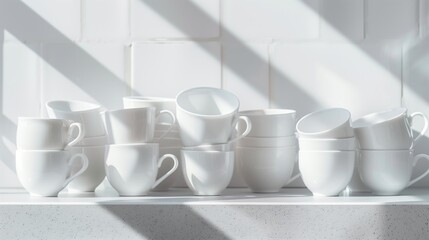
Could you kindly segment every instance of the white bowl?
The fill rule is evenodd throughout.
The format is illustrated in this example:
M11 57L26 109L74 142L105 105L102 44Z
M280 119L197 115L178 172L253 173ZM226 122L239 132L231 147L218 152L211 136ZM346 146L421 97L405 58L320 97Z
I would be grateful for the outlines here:
M252 129L248 135L250 137L264 137L268 138L275 137L284 137L292 135L295 133L296 115L296 111L288 109L263 109L257 110L243 111L239 113L241 116L245 116L249 118L252 124ZM243 132L241 124L239 124L239 132Z
M260 137L245 137L237 141L237 146L242 147L258 147L256 148L263 147L273 148L276 147L290 147L297 146L298 143L295 135L291 135L293 136L281 137L264 138Z
M347 187L352 177L354 169L355 159L355 151L299 151L299 168L302 175L302 178L307 188L312 192L314 196L336 196Z
M349 138L354 136L353 130L350 125L350 113L348 110L341 108L330 108L310 113L302 118L297 122L296 128L300 138Z
M298 139L299 143L299 146L300 150L305 151L330 151L334 150L341 151L346 151L355 150L356 148L356 140L353 136L353 138L335 139L321 139L313 138L315 139L309 138L300 138Z
M291 176L297 159L297 147L285 148L249 148L237 147L236 152L239 170L247 186L254 192L278 192L287 183L291 180Z

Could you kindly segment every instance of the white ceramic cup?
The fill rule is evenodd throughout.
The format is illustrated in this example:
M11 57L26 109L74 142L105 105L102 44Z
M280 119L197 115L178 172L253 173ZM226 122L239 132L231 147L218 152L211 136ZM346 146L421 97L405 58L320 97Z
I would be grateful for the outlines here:
M184 177L188 187L192 190L195 195L220 195L226 188L230 182L232 177L234 166L234 152L232 151L227 152L213 151L191 151L181 150L182 158L182 168Z
M146 107L144 108L136 108L122 109L106 112L105 116L106 126L109 138L109 142L113 144L145 143L154 141L154 132L155 124L159 119L161 115L169 115L171 118L171 124L175 124L175 117L173 113L167 110L162 110L158 116L156 113L156 109L153 107ZM157 140L161 139L167 135L169 131L165 131L167 132Z
M272 193L279 192L282 187L300 177L300 173L292 177L292 173L297 159L298 148L296 147L284 148L251 148L237 147L236 150L237 159L240 172L246 184L253 192Z
M25 189L33 196L57 196L59 192L63 189L72 181L83 173L88 168L88 158L83 154L73 154L68 151L48 150L41 151L33 150L18 150L16 153L16 169L18 178ZM78 158L81 162L81 168L76 173L71 175L71 167Z
M58 101L50 101L46 103L47 113L50 118L64 119L68 119L81 123L85 131L85 137L97 137L106 135L106 133L101 113L105 110L100 105L79 101L66 101L60 100Z
M300 138L347 138L354 137L353 130L350 125L350 118L351 116L349 111L345 109L341 108L330 108L311 113L301 118L297 123L296 128Z
M398 195L402 190L418 181L429 174L429 169L419 176L411 180L412 171L417 162L422 159L429 161L429 155L421 154L414 156L414 150L390 150L386 151L372 150L358 150L358 167L360 176L364 184L376 195Z
M266 148L285 147L290 147L297 146L298 142L297 137L294 135L290 136L284 137L274 137L270 138L262 137L249 137L247 136L237 141L237 146L242 147L250 147L263 148L268 147ZM253 127L253 122L252 124L252 129Z
M96 146L104 146L108 144L108 137L106 136L101 136L101 137L83 138L77 146L89 146L87 147Z
M124 108L138 108L151 107L155 107L158 115L162 110L168 110L175 114L176 110L176 104L175 99L171 98L151 97L132 96L128 96L123 98L123 102ZM170 123L171 121L169 116L161 116L160 118L160 122L163 123Z
M248 135L251 129L251 121L246 117L238 115L239 101L236 96L231 93L220 89L203 87L186 90L178 94L176 100L176 114L179 125L181 138L184 146L188 147L202 145L218 144L236 141L241 138ZM238 136L233 136L236 132L234 130L239 120L246 122L246 130Z
M334 150L342 151L346 151L355 150L356 148L356 140L353 136L353 138L333 139L322 139L314 138L316 139L306 138L299 138L299 146L300 150L305 151L336 151Z
M217 144L207 145L203 145L192 147L183 147L182 149L186 151L217 151L228 152L233 150L233 146L231 143L227 143L225 144Z
M385 150L410 149L414 148L415 144L423 135L427 131L428 125L428 119L423 113L417 112L413 113L408 117L406 108L396 108L390 110L367 115L357 120L352 123L356 137L358 141L360 149L375 150ZM411 127L413 123L413 119L418 116L424 120L424 126L418 136L414 137Z
M171 154L167 154L159 158L159 145L156 143L143 143L141 144L134 144L112 145L108 146L106 161L106 171L107 179L115 190L122 196L134 196L147 195L150 190L154 188L163 181L175 171L177 170L179 163L177 158ZM157 179L158 170L162 165L164 160L170 158L174 163L172 168L165 174Z
M65 150L79 143L85 135L85 132L81 124L70 120L60 119L54 119L32 118L20 117L18 121L17 134L17 150ZM77 128L77 133L76 137L72 137L73 130Z
M103 146L96 146L74 147L69 150L73 153L81 153L86 155L88 159L88 167L85 172L84 172L69 183L67 188L71 192L94 192L97 187L104 179L106 175L104 166L105 156L105 148L104 144ZM82 164L78 162L72 163L72 168L71 173L73 174L77 172L81 168Z
M180 133L178 131L170 130L172 131L162 130L155 130L154 135L154 139L156 139L158 140L165 137L171 138L175 138L180 139Z
M266 138L281 137L285 137L290 136L295 134L296 118L296 111L288 109L263 109L259 110L242 111L238 113L242 116L245 116L249 118L252 124L252 129L247 136L250 137L262 137ZM241 124L239 124L239 132L243 132L245 129L242 128Z
M299 151L299 169L302 175L303 181L308 189L312 192L314 196L336 196L347 187L352 177L355 164L355 158L356 154L355 151Z

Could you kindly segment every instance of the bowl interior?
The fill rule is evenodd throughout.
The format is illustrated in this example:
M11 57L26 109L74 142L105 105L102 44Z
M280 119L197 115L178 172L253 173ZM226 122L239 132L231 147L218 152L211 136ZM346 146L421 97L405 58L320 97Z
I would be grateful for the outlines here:
M297 130L301 133L313 134L325 132L336 128L349 121L350 117L350 113L347 109L336 108L334 109L329 109L311 113L305 116L298 122L297 126Z
M47 103L47 106L53 109L53 110L65 112L72 112L87 111L99 109L100 107L99 105L85 102L77 101L52 101Z
M397 108L390 110L386 111L377 113L373 113L365 116L353 122L352 125L354 128L358 128L365 127L387 121L395 118L405 113L407 109L401 108Z
M205 115L222 115L231 113L236 111L239 106L239 102L237 98L232 94L226 91L220 89L212 88L196 88L188 90L181 93L177 96L177 104L183 109L194 114Z

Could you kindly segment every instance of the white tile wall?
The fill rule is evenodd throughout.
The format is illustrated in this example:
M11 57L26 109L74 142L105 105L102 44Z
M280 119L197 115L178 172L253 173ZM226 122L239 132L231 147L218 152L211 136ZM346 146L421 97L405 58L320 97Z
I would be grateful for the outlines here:
M363 39L364 35L364 0L325 0L321 2L320 8L321 22L320 24L321 38L325 40L344 41L355 41Z
M227 39L228 37L242 39L248 38L251 39L313 39L318 37L319 31L318 5L316 0L286 0L282 1L274 0L223 0L223 34Z
M150 39L157 38L211 38L218 37L219 33L219 0L206 0L202 1L196 0L131 0L131 32L134 40Z
M148 42L146 43L137 43L132 46L132 85L134 90L139 94L148 96L175 97L177 93L188 88L200 86L221 87L220 44L213 42L191 42L159 43Z
M311 43L300 43L296 44L277 44L272 51L272 69L271 90L273 106L296 109L299 116L324 107L343 107L350 110L354 119L369 113L400 105L401 93L401 62L399 57L402 49L396 45L391 46L384 44L337 44Z
M4 10L2 13L5 25L13 35L14 35L22 41L35 42L66 42L72 40L79 40L81 35L81 2L78 0L63 0L59 1L47 0L2 0L1 6Z
M83 39L88 40L105 42L106 41L128 41L130 33L129 22L129 0L82 0L82 23Z
M401 39L401 40L416 36L418 35L419 7L418 9L419 1L417 0L367 0L366 36L369 39Z
M237 95L241 103L240 108L242 110L269 108L269 67L268 44L253 44L223 44L223 88Z
M14 170L14 149L16 122L17 116L45 114L44 101L54 99L77 99L101 103L110 109L122 107L121 97L128 94L173 97L182 89L199 86L222 87L235 93L241 100L242 109L273 107L296 108L299 116L323 107L338 106L349 108L355 118L367 113L399 105L403 102L412 111L422 111L428 114L428 54L429 0L132 0L0 0L0 42L7 41L0 49L1 90L0 143L0 187L18 185ZM429 133L416 151L429 153ZM420 185L429 186L428 176ZM408 44L401 55L401 43ZM414 129L420 128L418 120Z

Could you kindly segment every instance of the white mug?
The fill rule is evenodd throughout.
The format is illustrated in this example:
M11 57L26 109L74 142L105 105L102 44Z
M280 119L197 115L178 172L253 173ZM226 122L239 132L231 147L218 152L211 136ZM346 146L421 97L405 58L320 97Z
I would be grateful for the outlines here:
M182 167L183 173L186 183L195 195L220 195L226 188L230 182L232 177L234 166L234 152L232 151L227 152L215 151L193 151L181 150L182 158Z
M166 154L159 158L159 145L156 143L147 143L143 144L134 144L110 145L107 150L105 166L107 178L114 189L122 196L134 196L147 195L150 190L154 188L163 181L175 171L177 170L179 163L177 158L171 154ZM158 170L161 166L164 160L169 158L172 159L174 163L172 168L166 173L164 175L157 179Z
M183 173L180 168L181 168L181 147L167 147L165 148L160 146L159 151L160 156L162 156L166 154L171 154L175 156L179 161L179 166L178 170L175 171L157 186L152 190L157 191L165 191L172 187L176 187L180 184L183 186L187 186L183 177ZM162 175L161 176L165 174L173 167L174 163L170 162L164 161L160 168L158 170L158 175Z
M262 109L260 110L255 110L243 111L239 112L240 116L245 116L249 118L252 124L252 129L247 136L250 137L261 137L266 138L283 137L287 137L295 134L296 116L296 111L288 109ZM239 132L243 132L242 126L239 123Z
M421 154L414 156L414 150L390 150L386 151L370 150L358 150L358 165L360 177L365 185L376 195L397 195L404 189L410 186L429 174L429 169L419 176L411 180L412 171L417 162L421 159L423 159L429 162L429 155Z
M318 111L313 112L301 118L297 123L296 128L300 139L301 138L347 138L354 137L353 130L350 125L350 120L351 114L347 109L339 108L329 108Z
M164 138L171 130L175 121L175 117L173 113L167 110L162 110L158 116L157 116L155 107L148 107L144 108L136 108L122 109L111 111L105 113L106 128L109 136L109 140L111 144L145 143L154 141L155 123L158 121L160 116L164 114L170 115L172 123L169 130L164 133L158 140Z
M347 187L353 175L355 163L356 151L299 151L299 169L302 175L303 181L307 188L312 192L314 196L336 196Z
M20 117L18 121L17 134L17 150L65 150L80 142L84 138L85 132L81 124L70 120L60 119L54 119L32 118ZM73 138L72 135L74 129L78 130L77 136Z
M413 113L408 117L406 108L396 108L390 110L367 115L357 120L352 123L357 140L361 149L372 150L395 150L400 149L405 150L414 148L416 142L420 140L423 135L427 130L428 126L428 119L423 113L417 112ZM424 121L424 125L418 136L413 137L413 132L411 128L413 121L413 119L417 116L421 117Z
M162 110L168 110L175 114L176 110L176 106L175 99L171 98L153 97L130 96L123 98L123 102L124 108L138 108L151 107L155 107L158 115ZM168 116L161 116L159 121L162 123L167 123L171 122L170 117ZM157 126L154 128L157 129Z
M353 136L353 138L332 139L306 138L299 138L299 147L301 151L336 151L334 150L341 151L348 151L353 150L353 152L356 148L356 140Z
M104 179L106 175L104 166L105 154L105 146L104 145L100 146L94 146L74 147L70 149L70 152L75 153L81 153L86 155L88 159L88 167L85 172L84 172L68 184L68 190L71 192L94 192L97 187ZM72 166L71 174L73 174L79 171L81 167L81 163L75 162Z
M268 147L266 148L285 147L293 147L298 145L298 141L296 135L291 135L293 136L281 137L269 137L271 138L263 137L251 137L247 136L243 138L242 138L237 142L237 146L242 147L254 147L261 148ZM253 128L253 122L252 124L252 130Z
M292 177L292 173L297 159L298 148L296 147L282 148L255 148L237 147L236 152L239 170L247 186L254 192L274 193L279 192L282 187L290 183L301 176L298 174Z
M188 151L220 151L225 152L232 151L233 149L233 144L229 143L225 143L227 144L217 144L207 145L203 145L192 147L184 147L181 149Z
M80 101L67 101L59 100L57 101L48 101L46 105L48 116L51 118L64 119L68 119L81 123L85 131L85 137L98 137L106 135L103 120L101 115L104 110L101 106L96 104Z
M83 154L73 154L68 151L47 150L43 151L27 150L18 150L16 153L16 169L18 178L25 189L33 196L57 196L59 192L63 189L72 181L83 173L88 167L88 158ZM81 163L81 167L75 174L71 174L71 170L72 166L77 159L80 159Z
M187 147L202 145L219 144L236 141L243 137L248 135L251 129L251 125L250 120L246 117L238 115L239 101L236 96L229 92L220 89L203 87L186 90L178 94L176 100L176 113L183 145ZM238 136L233 137L235 128L239 120L246 122L246 130Z

